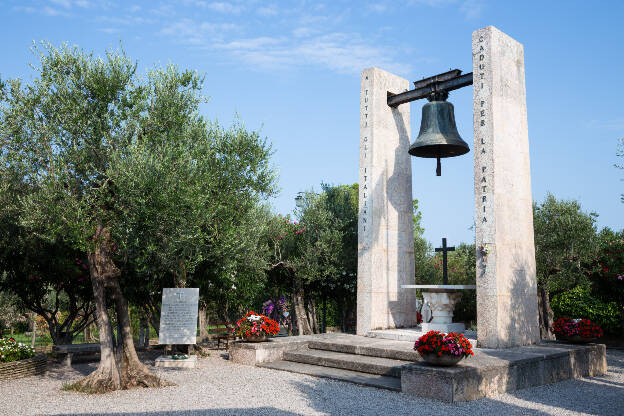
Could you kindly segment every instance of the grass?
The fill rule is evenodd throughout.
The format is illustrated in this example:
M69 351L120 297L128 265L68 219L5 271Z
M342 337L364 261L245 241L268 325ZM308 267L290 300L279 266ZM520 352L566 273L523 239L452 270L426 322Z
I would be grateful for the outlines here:
M47 331L43 333L36 333L35 346L44 346L53 345L52 339ZM27 345L31 345L31 334L26 335L23 333L16 333L12 336L16 341ZM74 339L72 343L77 344L84 342L84 337L82 333L80 333ZM7 338L11 337L8 332L3 335L6 339Z

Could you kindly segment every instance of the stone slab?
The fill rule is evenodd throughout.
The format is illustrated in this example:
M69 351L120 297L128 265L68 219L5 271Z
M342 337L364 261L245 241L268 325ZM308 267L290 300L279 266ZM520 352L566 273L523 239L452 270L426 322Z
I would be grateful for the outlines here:
M450 402L473 400L515 390L542 385L573 378L602 375L606 372L606 349L604 345L598 344L575 346L559 344L541 344L535 347L523 347L511 349L475 349L475 356L463 360L455 367L433 367L423 363L417 363L404 367L401 378L403 392L421 397Z
M172 345L196 344L199 292L199 288L163 288L159 336L159 344Z
M472 290L476 289L476 285L402 285L401 287L404 289L430 289L439 290L439 289L447 291L450 290Z
M321 340L338 334L320 334L318 335L311 335L284 337L270 338L267 342L251 343L237 341L230 344L229 357L232 362L239 364L254 366L262 363L276 361L282 359L284 352L306 347L308 342L314 340Z
M190 355L188 359L174 359L169 356L160 356L156 358L155 363L156 367L181 368L195 368L197 361L197 355Z
M421 323L421 326L414 328L391 329L370 331L367 335L367 337L399 341L407 341L414 343L418 338L427 332L423 330ZM477 332L469 330L464 330L463 333L466 338L470 341L473 346L477 346Z
M274 362L259 364L259 367L291 372L326 378L348 382L360 385L396 391L401 391L401 382L399 378L370 374L347 370L300 363L280 360Z
M324 350L307 349L283 353L283 360L327 367L337 368L371 374L383 375L393 377L400 377L402 367L411 363L410 361L398 360L380 357L368 356Z
M423 333L425 333L432 330L439 331L447 333L451 332L462 333L465 331L465 324L461 323L433 323L422 323L421 326Z

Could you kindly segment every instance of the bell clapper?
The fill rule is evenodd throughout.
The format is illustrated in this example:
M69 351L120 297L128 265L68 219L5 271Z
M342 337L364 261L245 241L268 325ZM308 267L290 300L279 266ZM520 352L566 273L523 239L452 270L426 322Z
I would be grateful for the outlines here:
M441 176L441 164L440 157L437 157L437 163L436 172L436 176Z

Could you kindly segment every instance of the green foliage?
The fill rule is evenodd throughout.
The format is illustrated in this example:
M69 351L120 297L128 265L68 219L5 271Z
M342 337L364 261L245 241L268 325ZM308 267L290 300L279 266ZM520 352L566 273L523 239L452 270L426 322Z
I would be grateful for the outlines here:
M179 69L173 65L152 70L144 77L136 76L136 65L121 51L110 51L101 59L76 48L43 46L34 50L40 61L37 77L29 86L16 79L4 82L0 99L0 177L7 178L2 195L26 233L53 244L62 242L83 253L92 251L92 237L97 224L110 229L115 245L115 263L122 271L122 286L125 294L139 304L158 302L162 286L199 286L204 296L203 303L216 302L227 309L228 301L248 297L258 286L257 281L266 266L266 250L262 244L265 233L267 210L260 203L275 193L275 170L270 164L271 146L265 139L236 122L229 128L205 121L199 113L199 105L206 100L201 93L203 78L193 71Z
M587 283L586 275L581 265L589 261L595 256L597 248L595 220L598 214L583 212L578 201L572 201L558 200L550 193L542 204L534 204L534 229L538 284L545 285L550 292L554 293L568 289L577 285Z
M434 252L432 246L424 237L424 229L421 225L422 215L418 208L418 200L414 199L413 202L413 220L414 242L415 276L415 280L417 284L433 284L437 279L438 274L431 260Z
M606 332L613 334L621 334L622 329L619 308L615 302L606 302L592 295L590 286L578 286L555 296L551 300L551 306L556 318L562 317L579 318L586 318L596 323Z
M35 353L33 348L29 346L16 341L10 338L2 338L0 341L0 362L10 362L29 358L33 357Z

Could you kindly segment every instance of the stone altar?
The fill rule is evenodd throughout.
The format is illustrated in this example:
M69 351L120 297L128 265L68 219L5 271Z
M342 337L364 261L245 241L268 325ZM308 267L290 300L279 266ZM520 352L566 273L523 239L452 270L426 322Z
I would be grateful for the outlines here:
M461 298L462 294L462 290L472 290L476 289L476 285L402 285L402 289L422 289L423 299L424 303L430 307L432 315L431 321L427 322L423 321L421 325L421 331L424 333L433 330L449 333L448 332L464 333L465 327L464 323L456 323L452 322L454 308L456 304Z

